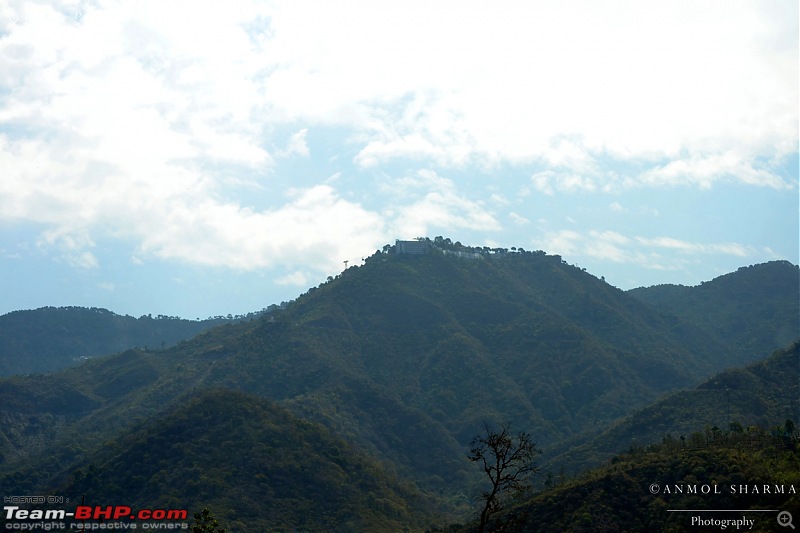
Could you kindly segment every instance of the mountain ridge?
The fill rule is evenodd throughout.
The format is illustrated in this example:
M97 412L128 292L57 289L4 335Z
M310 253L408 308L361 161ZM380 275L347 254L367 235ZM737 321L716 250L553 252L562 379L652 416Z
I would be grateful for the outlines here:
M20 491L20 475L31 481L26 490L47 490L54 481L41 474L48 469L66 473L89 460L102 443L125 433L135 424L177 408L204 388L231 390L276 402L297 417L313 421L435 497L442 509L463 511L480 476L463 460L464 448L484 420L504 420L533 433L541 446L552 447L564 439L598 431L674 390L695 386L714 373L729 366L730 342L683 318L662 312L557 257L533 251L478 258L433 253L420 256L378 253L301 296L287 308L250 322L224 325L164 351L129 350L47 376L16 377L0 381L0 406L9 425L0 430L0 482Z
M562 443L559 448L565 453L559 458L557 449L545 454L544 461L557 465L569 464L572 473L601 464L632 446L642 446L668 438L677 439L699 430L714 428L728 431L733 423L745 428L751 425L765 427L788 420L800 420L800 338L784 348L775 351L768 357L744 367L727 370L710 377L695 387L670 394L623 418L588 439L580 438L576 441Z
M121 352L129 348L165 348L189 339L206 330L230 322L250 319L265 313L267 309L241 316L216 317L203 320L187 320L174 317L144 315L138 318L120 315L103 308L72 307L44 307L32 310L14 311L0 316L0 377L18 374L45 373L69 367L89 358Z
M763 351L765 346L775 349L789 344L800 333L800 321L776 322L775 317L781 314L794 317L800 316L800 299L785 296L800 294L800 268L787 261L772 261L765 263L741 267L734 272L722 275L693 287L667 284L629 290L628 294L649 305L671 314L681 316L730 341L733 366L750 363L752 355Z

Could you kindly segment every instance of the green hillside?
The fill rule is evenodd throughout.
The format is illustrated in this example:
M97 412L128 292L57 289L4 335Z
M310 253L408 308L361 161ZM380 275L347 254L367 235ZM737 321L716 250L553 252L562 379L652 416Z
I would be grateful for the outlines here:
M627 293L658 310L686 319L731 342L730 365L736 366L754 361L764 352L784 346L796 339L800 332L800 269L787 261L774 261L767 263L739 268L736 272L730 273L693 287L673 285L660 285L652 287L633 289Z
M732 366L732 346L723 336L689 320L652 307L580 269L544 253L493 251L450 246L420 256L379 252L297 299L283 310L250 322L224 325L163 351L130 350L45 376L13 377L0 382L0 488L9 493L52 489L66 482L56 476L92 463L102 470L114 466L101 454L106 443L119 442L151 421L179 411L205 389L237 391L276 402L294 416L321 426L360 454L365 454L393 476L414 483L441 513L469 513L481 476L465 459L465 447L486 421L510 421L515 428L532 433L544 451L570 452L558 444L587 445L593 435L669 393L695 386L714 373ZM775 312L773 329L788 327L798 318ZM601 446L581 452L588 462L606 452ZM397 522L413 527L415 518L404 514ZM768 309L769 297L759 304Z
M687 438L699 428L729 430L732 423L746 429L750 426L767 427L787 419L800 421L800 340L786 348L775 352L769 358L740 369L730 370L714 376L694 388L674 393L628 416L599 433L563 442L545 453L546 468L554 472L564 469L574 473L602 463L623 450L671 439Z
M73 307L47 307L34 310L17 311L0 316L0 377L18 374L44 373L72 366L87 358L118 352L135 347L163 348L171 346L182 340L187 340L208 329L232 321L233 317L220 317L194 321L162 316L154 318L148 315L137 318L118 315L105 309ZM256 312L249 317L238 317L239 319L256 317Z
M95 452L68 473L67 480L55 491L60 494L85 495L96 504L123 502L133 508L187 508L195 512L207 507L217 510L215 514L230 530L242 532L291 531L295 528L305 531L395 531L420 530L431 521L432 506L415 486L399 481L373 460L361 454L320 426L297 418L273 402L234 391L206 391L185 402L179 407L124 433Z
M800 440L796 437L773 436L758 429L747 434L720 433L715 436L699 436L689 444L673 441L615 457L608 465L538 494L501 519L513 522L502 531L511 532L678 532L740 530L764 532L785 531L776 521L779 510L787 510L795 514L800 505ZM473 531L473 528L454 528L450 531ZM749 520L738 524L729 522L723 527L721 521L736 521Z

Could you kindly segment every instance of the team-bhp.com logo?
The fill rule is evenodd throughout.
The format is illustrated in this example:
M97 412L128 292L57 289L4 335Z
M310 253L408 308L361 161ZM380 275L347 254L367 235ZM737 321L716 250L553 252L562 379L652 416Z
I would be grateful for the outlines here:
M134 513L130 507L124 506L89 506L81 505L76 508L74 518L77 520L92 520L109 519L116 520L124 518L128 518L132 520L183 520L187 519L188 513L186 509L182 510L172 509L168 510L162 509L143 509Z
M136 521L140 522L143 529L159 529L168 523L174 528L174 521L186 520L189 512L185 509L146 509L134 510L128 506L96 506L78 505L73 512L60 509L23 509L18 506L8 505L3 508L6 521L6 529L67 529L66 524L58 521L63 521L69 519L80 522L80 524L71 523L69 528L74 529L82 526L86 529L97 529L93 527L85 527L88 521L101 521L100 525L94 522L91 526L108 526L107 521L114 521L114 529L136 529ZM32 521L41 521L38 528L26 527ZM184 529L188 527L184 522L178 526ZM45 527L45 521L52 521ZM108 527L99 527L105 529Z

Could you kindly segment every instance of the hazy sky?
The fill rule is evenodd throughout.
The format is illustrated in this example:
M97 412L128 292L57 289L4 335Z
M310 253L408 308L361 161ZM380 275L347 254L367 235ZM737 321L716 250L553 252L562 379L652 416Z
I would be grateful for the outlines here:
M397 238L440 235L469 244L545 250L623 289L660 283L696 284L747 265L780 259L798 262L798 1L433 1L146 2L0 0L0 313L49 305L101 306L122 314L167 314L191 318L252 311L293 298Z

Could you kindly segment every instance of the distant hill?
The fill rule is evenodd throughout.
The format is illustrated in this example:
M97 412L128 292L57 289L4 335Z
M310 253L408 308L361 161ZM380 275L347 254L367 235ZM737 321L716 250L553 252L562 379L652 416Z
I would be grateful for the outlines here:
M16 311L0 316L0 377L18 374L45 373L71 366L87 358L119 352L134 347L159 349L169 347L182 340L187 340L210 328L232 321L233 317L220 317L197 321L161 316L154 318L148 315L137 318L119 315L102 308L62 307L45 307L34 310ZM253 313L249 318L255 317L258 313Z
M754 361L765 351L785 346L800 335L800 268L786 261L775 261L741 268L735 272L727 274L693 287L677 285L661 285L630 290L628 294L656 309L674 315L698 325L731 343L730 364L736 366Z
M163 351L130 350L45 376L13 377L0 382L0 489L7 494L55 490L50 472L71 472L85 464L105 464L95 459L104 443L118 441L134 426L176 411L206 388L237 391L274 401L297 417L320 425L403 480L412 480L442 510L453 513L469 510L481 476L465 458L466 446L485 421L510 421L516 428L533 433L538 445L548 451L566 439L585 438L671 392L697 385L718 371L732 366L732 345L722 335L692 321L653 307L555 256L539 252L512 252L433 244L422 254L379 253L298 298L284 310L249 322L223 325ZM789 327L798 317L774 312L775 329ZM768 309L771 296L760 302Z
M669 439L687 438L693 431L716 428L721 431L729 431L732 422L744 428L751 426L768 427L789 419L800 423L800 339L786 348L775 352L768 358L743 368L726 371L710 378L694 388L674 393L634 413L596 434L566 441L547 452L544 458L550 471L557 472L563 468L573 473L603 463L611 457L632 447L639 447Z

